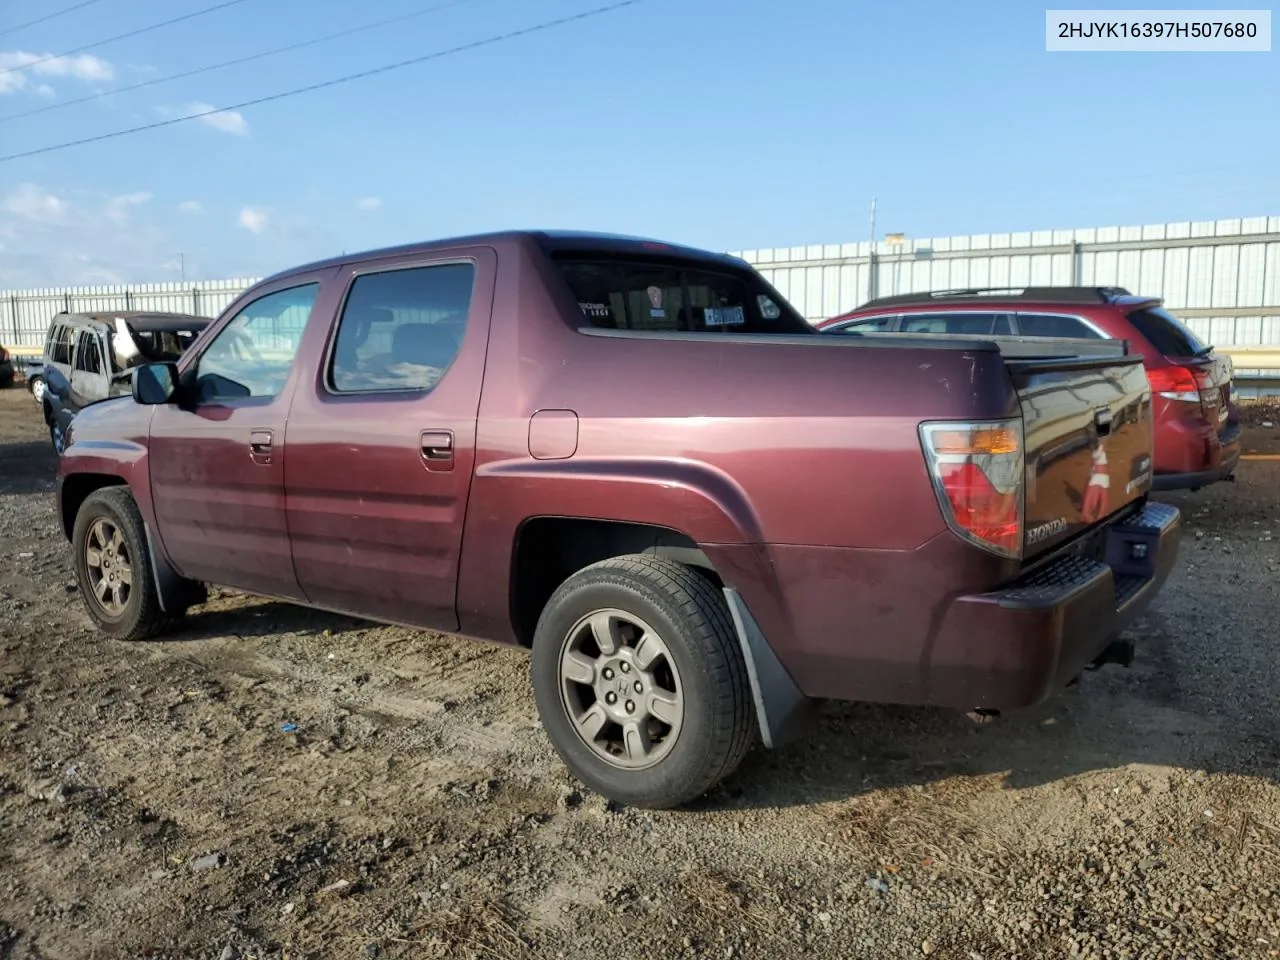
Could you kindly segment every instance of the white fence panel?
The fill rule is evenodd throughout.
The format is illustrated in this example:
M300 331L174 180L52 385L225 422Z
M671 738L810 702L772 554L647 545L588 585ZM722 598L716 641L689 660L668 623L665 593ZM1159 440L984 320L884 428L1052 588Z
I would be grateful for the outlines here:
M1112 285L1163 298L1167 306L1215 344L1280 346L1280 217L1256 217L1240 219L949 237L869 243L752 250L737 254L752 264L812 322L852 310L873 297L932 290L1035 285Z

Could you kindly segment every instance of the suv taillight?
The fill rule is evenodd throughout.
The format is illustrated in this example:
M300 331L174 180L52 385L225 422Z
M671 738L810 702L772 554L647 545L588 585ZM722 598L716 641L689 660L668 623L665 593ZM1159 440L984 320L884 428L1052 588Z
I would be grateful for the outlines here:
M1154 394L1168 400L1205 405L1207 399L1210 405L1213 401L1213 389L1208 378L1196 371L1186 367L1173 365L1147 370L1148 379Z
M928 422L920 424L920 434L927 464L943 515L950 527L962 538L1000 556L1020 559L1023 545L1024 453L1021 419L982 422Z

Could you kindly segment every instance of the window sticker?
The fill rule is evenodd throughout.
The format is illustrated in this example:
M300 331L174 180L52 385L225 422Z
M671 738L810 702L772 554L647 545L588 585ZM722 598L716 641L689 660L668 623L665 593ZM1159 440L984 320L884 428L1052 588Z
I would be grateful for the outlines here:
M663 304L663 293L662 289L656 286L649 286L647 289L647 294L651 304L650 315L653 318L665 318L666 314Z
M596 302L583 302L579 301L579 306L585 316L593 318L607 318L612 314L608 304Z
M735 326L745 324L745 317L743 307L739 306L713 307L704 308L704 325L709 328L714 327Z

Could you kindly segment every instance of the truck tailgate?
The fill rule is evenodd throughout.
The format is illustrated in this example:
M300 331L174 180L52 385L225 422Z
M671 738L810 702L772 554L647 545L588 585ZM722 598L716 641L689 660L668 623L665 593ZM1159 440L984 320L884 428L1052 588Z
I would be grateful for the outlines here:
M1127 507L1147 493L1151 487L1153 442L1151 393L1140 355L1006 360L1018 394L1024 422L1025 458L1024 558L1031 559Z

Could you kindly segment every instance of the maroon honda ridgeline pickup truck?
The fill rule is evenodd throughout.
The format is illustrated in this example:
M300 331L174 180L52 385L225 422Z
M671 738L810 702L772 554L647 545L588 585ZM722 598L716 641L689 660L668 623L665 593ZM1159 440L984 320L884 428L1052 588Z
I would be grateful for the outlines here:
M736 768L758 734L769 748L785 740L813 697L998 710L1035 704L1089 667L1131 656L1117 635L1157 592L1174 562L1179 512L1147 500L1151 479L1151 397L1140 358L1119 342L820 334L742 260L662 243L601 235L524 232L472 237L342 257L281 273L244 292L177 362L139 366L132 395L88 407L74 420L59 472L58 501L88 613L108 636L137 640L167 631L214 583L342 613L530 647L537 710L564 763L591 788L626 804L674 807L700 795Z

